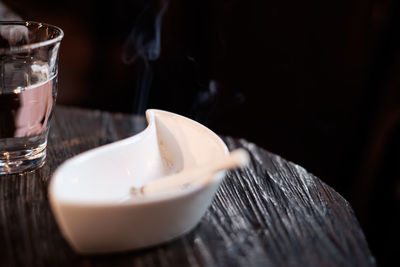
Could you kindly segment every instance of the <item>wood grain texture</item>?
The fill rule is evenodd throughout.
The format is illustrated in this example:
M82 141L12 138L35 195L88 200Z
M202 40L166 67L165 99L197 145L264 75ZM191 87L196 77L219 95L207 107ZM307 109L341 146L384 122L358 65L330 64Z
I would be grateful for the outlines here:
M225 137L224 139L230 149L242 147L251 152L251 163L249 167L230 172L218 191L212 204L198 226L190 233L171 242L151 248L128 253L97 256L82 256L74 253L61 235L52 215L47 198L47 186L56 167L66 159L86 150L129 136L142 130L145 126L144 118L125 115L63 107L57 107L49 138L47 162L43 167L33 172L16 175L0 175L0 266L203 266L375 266L375 260L371 254L362 231L348 202L331 188L299 166L289 162L247 141Z

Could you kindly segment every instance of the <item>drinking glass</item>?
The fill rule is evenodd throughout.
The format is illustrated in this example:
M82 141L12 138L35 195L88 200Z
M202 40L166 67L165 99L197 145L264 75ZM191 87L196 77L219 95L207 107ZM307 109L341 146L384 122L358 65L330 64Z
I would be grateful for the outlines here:
M47 138L57 92L58 52L64 31L57 27L43 23L29 22L0 22L0 174L6 174L32 170L43 165L46 157Z

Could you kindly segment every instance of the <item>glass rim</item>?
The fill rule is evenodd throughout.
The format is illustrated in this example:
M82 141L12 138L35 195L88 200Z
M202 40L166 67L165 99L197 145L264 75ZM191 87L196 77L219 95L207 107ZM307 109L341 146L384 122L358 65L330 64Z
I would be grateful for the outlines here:
M42 41L36 42L31 43L18 46L13 46L6 48L0 48L0 55L4 55L16 53L24 52L41 47L42 47L54 44L60 42L64 36L64 33L62 29L56 26L50 24L32 21L0 21L0 26L5 25L22 25L27 26L32 25L36 25L40 27L45 27L53 29L59 33L56 37Z

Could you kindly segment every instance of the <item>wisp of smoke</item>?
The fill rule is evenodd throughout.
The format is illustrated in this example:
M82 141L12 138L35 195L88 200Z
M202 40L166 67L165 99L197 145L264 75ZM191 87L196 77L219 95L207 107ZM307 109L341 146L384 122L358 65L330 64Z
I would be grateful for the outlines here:
M152 72L150 62L158 59L161 52L161 33L162 19L167 9L168 3L166 0L162 0L160 9L157 11L155 7L151 3L146 6L138 17L135 24L124 45L123 50L122 59L125 64L133 64L139 61L143 64L143 69L142 73L138 73L138 79L135 97L134 106L137 114L143 114L146 108L152 79Z

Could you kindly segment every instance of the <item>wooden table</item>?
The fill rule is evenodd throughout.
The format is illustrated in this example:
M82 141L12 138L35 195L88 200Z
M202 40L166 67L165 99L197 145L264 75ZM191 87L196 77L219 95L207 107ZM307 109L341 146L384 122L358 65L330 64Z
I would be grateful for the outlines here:
M190 233L174 241L148 249L119 254L96 256L82 256L74 253L61 235L50 209L47 196L47 186L56 167L66 159L86 150L129 136L142 130L145 126L145 119L141 117L64 107L57 107L49 138L47 164L34 172L17 175L0 175L0 266L375 266L375 260L371 253L352 209L347 201L331 188L303 168L267 151L248 141L224 137L225 141L230 149L242 147L251 152L251 165L244 169L230 172L218 191L212 204L198 226Z

